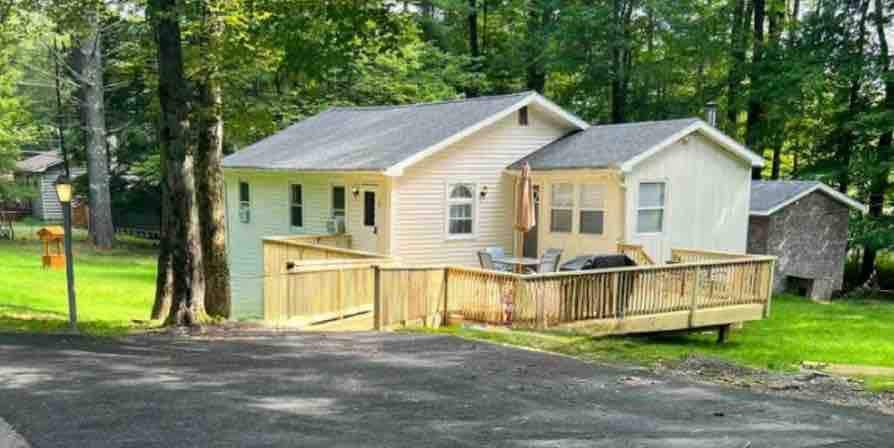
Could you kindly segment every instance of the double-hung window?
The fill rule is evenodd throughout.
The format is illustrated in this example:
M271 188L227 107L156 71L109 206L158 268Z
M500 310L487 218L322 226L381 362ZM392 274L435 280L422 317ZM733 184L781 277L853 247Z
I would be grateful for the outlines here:
M251 206L250 199L250 187L248 183L240 180L239 185L239 218L242 223L250 223L250 210Z
M579 233L584 234L602 235L604 233L605 197L606 190L605 185L593 184L581 184L579 190Z
M637 216L637 233L661 233L663 230L666 195L666 190L665 183L661 182L644 182L639 184Z
M345 193L346 195L346 190L344 186L332 186L332 217L335 218L339 217L344 218L346 214L346 200Z
M292 184L290 187L290 226L299 228L303 227L303 196L302 185L298 184Z
M574 200L574 185L570 183L557 183L551 185L550 224L550 231L555 232L568 233L572 232Z
M474 201L476 185L467 183L448 184L447 195L448 211L447 224L448 237L453 237L470 236L474 234L474 227L475 205Z

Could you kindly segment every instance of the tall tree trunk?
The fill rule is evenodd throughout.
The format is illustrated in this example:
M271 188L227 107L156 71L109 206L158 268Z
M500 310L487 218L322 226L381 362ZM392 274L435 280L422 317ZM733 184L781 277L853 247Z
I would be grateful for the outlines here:
M878 65L882 71L881 76L885 91L883 103L883 111L886 115L884 130L878 139L877 156L870 181L869 208L869 215L875 219L882 217L885 204L885 195L890 186L889 179L891 170L892 142L894 138L894 79L891 71L888 41L886 33L887 21L885 14L885 3L881 0L875 0L875 26L879 48L878 55ZM876 256L876 248L868 245L864 247L861 271L861 283L866 281L870 276L875 268Z
M471 72L478 72L480 69L480 53L478 33L478 11L477 0L468 0L468 5L469 11L467 16L468 34L469 54L472 59L470 66ZM467 87L465 92L467 97L476 97L480 94L476 83Z
M170 311L173 292L173 278L171 261L170 234L170 215L173 205L171 201L171 195L167 188L166 182L162 181L160 185L161 194L160 221L160 240L157 264L155 297L151 315L151 320L161 320L166 319ZM162 180L167 179L165 162L168 158L166 146L162 145L160 149L160 176ZM161 142L161 124L157 122L157 141Z
M634 0L613 0L613 28L612 35L614 40L611 44L612 52L611 111L611 122L616 123L622 123L627 120L626 109L629 73L628 72L632 62L630 51L631 41L630 43L629 27L634 7Z
M182 47L177 0L152 0L153 17L157 35L159 83L160 125L160 144L166 151L164 183L170 196L171 210L167 217L167 241L170 246L172 285L172 295L170 312L166 320L168 325L193 325L206 319L204 304L204 284L197 212L195 204L194 158L194 145L190 138L190 93L184 76Z
M730 37L730 65L727 77L727 132L734 137L738 137L738 132L739 98L742 79L742 72L746 56L744 44L745 26L745 4L747 0L731 0L731 5L733 12Z
M59 61L59 46L55 36L53 39L53 48L49 51L52 64L54 68L54 80L56 107L56 127L58 139L58 148L63 161L64 173L66 177L70 177L70 159L65 142L65 114L63 108L61 82L62 72Z
M219 1L208 0L209 7L206 15L204 78L200 86L199 137L196 158L196 186L205 280L205 304L207 312L212 316L227 318L230 314L230 277L227 261L226 232L226 220L223 172L221 166L223 155L223 109L220 81L221 44L224 25L219 10Z
M526 84L527 89L542 93L545 89L546 78L545 49L548 43L553 11L549 5L539 0L533 0L529 2L526 27L527 31L525 52Z
M104 99L104 74L102 56L102 34L97 11L92 10L87 13L88 33L81 41L79 51L80 81L82 97L81 108L85 127L87 166L89 185L89 231L92 242L98 249L110 249L114 243L114 228L112 218L110 189L109 184L109 159L107 150Z
M763 154L764 149L761 135L764 124L764 106L760 91L761 85L761 74L764 49L764 25L766 13L765 0L754 0L753 38L752 67L750 71L750 81L751 89L749 96L746 129L746 145L759 154ZM754 169L752 178L761 179L760 169Z
M850 185L850 169L851 155L856 137L852 127L845 125L838 133L835 156L840 168L836 176L839 191L846 195ZM859 74L852 74L847 88L848 108L846 113L840 120L844 122L855 119L863 109L863 99L860 93L862 79ZM870 0L858 0L857 6L859 15L857 44L851 53L852 57L861 63L863 62L866 42L866 23L869 11Z

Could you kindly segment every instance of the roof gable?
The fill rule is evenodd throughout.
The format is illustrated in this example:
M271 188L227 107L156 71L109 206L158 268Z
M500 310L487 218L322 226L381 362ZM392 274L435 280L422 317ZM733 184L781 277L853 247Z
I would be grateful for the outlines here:
M762 158L698 118L687 118L683 119L594 126L584 131L575 133L548 145L511 165L509 169L520 169L525 162L529 162L533 170L542 170L593 168L615 168L629 172L638 164L670 146L685 136L698 132L725 149L754 166L763 166Z
M554 116L581 129L588 125L534 92L525 92L517 94L475 98L458 101L397 106L334 108L295 124L286 129L225 158L222 165L227 168L284 169L314 171L381 171L388 175L400 175L405 168L445 148L451 144L495 122L527 104L536 104Z
M752 181L750 205L750 214L754 216L769 216L802 198L814 192L819 191L848 206L863 213L867 213L867 206L845 195L818 181Z

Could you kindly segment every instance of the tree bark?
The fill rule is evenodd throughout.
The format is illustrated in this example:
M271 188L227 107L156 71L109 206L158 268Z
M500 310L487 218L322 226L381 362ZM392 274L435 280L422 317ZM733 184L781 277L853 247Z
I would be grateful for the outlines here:
M184 75L181 37L177 0L152 0L154 23L156 27L158 54L160 121L160 145L166 150L164 183L170 198L171 209L167 217L167 241L170 246L172 286L171 306L165 324L183 326L196 324L206 319L204 303L204 283L197 211L195 204L194 155L194 143L190 140L191 114L190 93Z
M526 27L527 31L525 52L526 88L543 94L545 88L546 78L545 49L548 43L553 11L549 5L537 0L529 2Z
M200 101L198 150L196 157L196 187L206 291L205 298L206 309L210 316L227 318L230 314L231 297L230 288L230 276L227 261L226 232L226 219L223 172L221 166L223 155L223 103L220 81L221 40L224 26L214 0L209 0L210 7L206 16L204 78L200 86Z
M727 124L726 128L729 134L734 137L738 136L739 94L742 81L742 71L745 61L746 54L744 45L745 13L745 4L747 0L731 0L731 4L733 11L731 28L730 49L730 54L731 62L727 77Z
M634 0L613 0L613 33L613 41L611 45L612 51L611 114L611 122L616 123L622 123L626 121L626 108L628 85L628 70L632 62L629 52L630 45L629 26L634 8Z
M891 169L892 143L894 136L892 118L894 118L894 80L892 76L890 62L888 40L885 32L887 23L885 16L885 6L883 0L875 0L875 9L874 20L879 48L878 55L878 65L882 71L881 76L885 92L883 103L883 111L887 116L885 122L884 130L880 136L878 141L876 162L870 179L869 214L872 218L881 218L884 212L885 197L890 185L889 178ZM877 253L875 247L867 245L864 248L861 269L861 283L866 281L874 271Z
M470 69L473 72L478 72L480 68L480 53L478 33L478 11L477 0L468 0L468 5L469 11L467 17L468 34L469 54L471 58ZM467 87L465 92L467 97L477 97L480 93L477 86L473 84Z
M81 40L79 50L80 82L82 98L81 107L85 129L87 166L89 185L89 232L93 245L100 249L110 249L114 243L114 230L111 207L111 198L109 184L109 159L107 150L104 99L104 79L102 55L102 34L97 10L87 12L88 34Z
M753 0L754 5L752 66L750 72L750 82L751 88L749 95L746 129L746 145L759 154L763 154L764 148L762 147L761 134L764 118L764 105L759 91L761 80L761 73L764 50L764 26L766 14L766 8L765 0ZM760 169L754 169L752 178L761 179Z

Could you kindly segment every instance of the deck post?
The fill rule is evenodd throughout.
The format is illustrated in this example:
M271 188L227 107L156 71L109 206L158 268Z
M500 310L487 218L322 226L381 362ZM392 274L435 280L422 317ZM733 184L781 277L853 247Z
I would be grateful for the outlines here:
M717 344L723 344L727 342L731 328L731 323L726 325L721 325L718 329L718 335Z
M764 306L763 317L765 319L769 318L770 314L771 305L773 289L773 285L775 273L775 266L776 260L774 259L769 262L769 271L767 288L766 299Z
M440 320L440 326L446 326L450 324L448 321L449 295L449 267L444 267L443 271L444 273L443 281L444 285L443 289L444 293L443 306L443 313Z
M381 279L381 275L380 266L377 264L373 265L374 279L374 329L377 331L382 331L383 327L383 319L384 321L383 311Z
M535 293L536 309L536 318L537 322L536 324L538 329L546 329L547 325L545 313L545 295L542 290L539 294ZM525 281L523 280L517 280L517 282L522 283Z
M692 272L694 277L691 285L690 298L690 311L688 321L688 327L691 328L693 327L694 319L697 308L697 297L699 285L699 268L695 268Z

